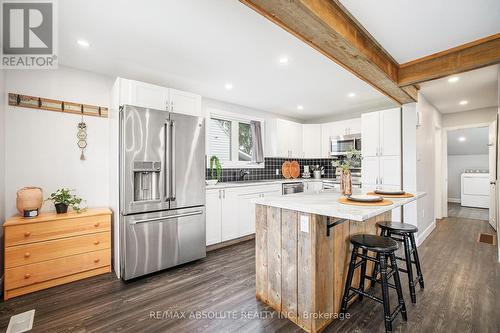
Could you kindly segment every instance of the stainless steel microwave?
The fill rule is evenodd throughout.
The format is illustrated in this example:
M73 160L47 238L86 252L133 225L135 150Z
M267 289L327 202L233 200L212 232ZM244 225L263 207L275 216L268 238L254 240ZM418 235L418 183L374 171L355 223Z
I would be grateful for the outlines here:
M338 156L347 155L345 154L353 149L361 151L361 134L351 134L342 136L330 137L330 156Z

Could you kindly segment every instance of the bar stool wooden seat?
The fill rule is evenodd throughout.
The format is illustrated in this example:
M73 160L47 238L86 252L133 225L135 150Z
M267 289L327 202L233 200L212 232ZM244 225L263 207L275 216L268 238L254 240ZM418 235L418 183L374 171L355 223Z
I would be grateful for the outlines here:
M405 258L403 258L396 256L396 259L406 262L406 269L399 267L399 271L407 274L408 276L410 294L412 303L416 304L416 296L415 287L417 280L422 290L424 287L424 281L417 248L414 235L419 229L413 225L404 223L386 221L382 222L378 222L377 226L381 228L381 236L389 237L404 244ZM373 273L374 277L378 274L377 269L377 265L375 265ZM416 277L414 277L413 270L413 264L416 268Z
M345 313L350 300L357 295L361 302L364 296L384 305L384 319L386 332L392 332L392 323L397 315L401 313L403 320L407 322L407 316L405 304L403 297L395 253L399 246L397 242L390 238L374 235L360 234L352 236L350 241L354 247L352 251L351 260L349 266L348 274L345 286L341 308L341 313ZM365 282L366 278L374 283L380 283L382 287L382 298L377 297L372 294L365 291ZM366 276L367 261L372 261L379 267L380 275L380 280L374 276ZM398 297L398 304L392 313L390 309L389 296L389 288L395 289ZM360 267L361 269L360 280L357 288L352 286L352 282L355 270ZM372 257L368 255L368 251L375 252L377 257ZM388 283L391 276L394 280L394 284ZM390 259L390 270L388 270L388 264L387 259ZM358 258L362 259L358 262Z

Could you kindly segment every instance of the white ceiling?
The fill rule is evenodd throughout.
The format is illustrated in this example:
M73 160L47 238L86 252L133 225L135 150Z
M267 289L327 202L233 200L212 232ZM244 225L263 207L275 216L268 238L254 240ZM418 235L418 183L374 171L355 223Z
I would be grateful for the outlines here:
M484 154L488 154L488 143L489 127L483 127L481 128L473 128L463 129L448 131L448 141L447 145L448 149L448 155L467 155ZM466 141L461 142L459 140L460 136L466 138Z
M373 88L293 36L237 1L220 0L204 1L199 0L167 1L154 0L145 2L112 0L74 0L59 2L59 56L60 64L90 71L140 80L198 93L203 96L226 101L303 120L393 106L393 102ZM84 50L75 43L79 39L85 39L92 45ZM286 55L289 59L288 65L280 65L278 59ZM233 83L233 90L227 91L224 87L227 82ZM346 96L352 92L357 95L353 98ZM303 105L303 111L297 110L297 105Z
M339 0L349 11L370 33L399 63L403 63L495 34L500 32L500 0L366 0Z
M498 106L498 71L500 70L498 65L487 67L427 82L421 84L421 93L442 113L451 113L478 109ZM458 77L458 81L453 83L448 82L449 77ZM465 105L458 104L465 99L469 103Z

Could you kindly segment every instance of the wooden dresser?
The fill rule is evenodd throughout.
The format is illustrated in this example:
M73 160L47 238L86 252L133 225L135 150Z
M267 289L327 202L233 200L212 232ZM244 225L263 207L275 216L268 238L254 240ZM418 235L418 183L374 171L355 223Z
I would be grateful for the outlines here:
M4 224L5 249L4 300L10 298L47 288L111 271L111 211L105 207L98 209L88 209L82 213L70 212L66 214L42 213L36 218L28 219L18 216L8 219Z

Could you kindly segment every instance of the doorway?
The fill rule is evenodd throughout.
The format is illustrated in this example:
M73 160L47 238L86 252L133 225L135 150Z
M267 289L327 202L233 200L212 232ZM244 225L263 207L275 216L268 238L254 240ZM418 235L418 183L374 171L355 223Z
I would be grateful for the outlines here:
M496 176L496 121L489 124L477 127L467 128L452 128L446 130L446 185L447 203L446 212L449 217L453 217L477 220L488 220L492 228L496 230L496 186L495 182Z

